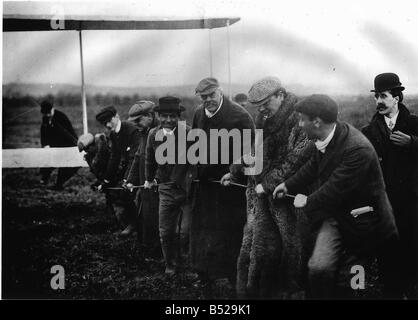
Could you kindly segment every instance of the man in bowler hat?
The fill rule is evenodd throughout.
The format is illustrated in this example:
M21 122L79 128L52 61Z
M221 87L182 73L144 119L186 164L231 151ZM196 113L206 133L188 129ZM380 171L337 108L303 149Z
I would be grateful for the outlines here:
M376 113L371 120L370 124L362 130L371 142L377 152L384 177L387 191L393 210L400 237L400 249L402 257L399 263L402 267L403 281L405 292L408 296L416 281L418 269L418 117L411 114L403 102L403 87L397 74L391 73L383 73L376 76L374 82L374 89L370 91L375 93Z
M150 189L158 184L159 200L159 231L161 247L165 262L165 274L172 275L176 273L177 269L180 248L179 237L186 242L189 230L188 223L189 209L187 199L188 182L186 181L188 167L187 162L181 165L176 159L174 163L167 163L163 164L158 158L157 150L164 143L167 148L171 148L168 153L174 151L177 160L179 152L187 152L187 150L179 150L178 141L181 137L179 131L183 130L186 134L191 128L183 122L179 123L181 112L186 109L181 105L179 99L171 96L159 98L159 105L154 109L159 115L161 124L150 130L148 137L146 149L145 172L145 188ZM177 234L179 225L181 225L180 235Z
M96 120L108 129L110 132L109 136L111 145L110 155L106 170L104 174L102 183L98 188L99 190L108 191L107 188L118 185L124 185L138 147L140 138L139 128L129 121L121 121L114 106L109 106L102 109L96 116ZM129 235L135 231L136 217L136 208L133 194L129 190L111 191L112 200L116 212L115 213L124 228L120 235L125 236Z

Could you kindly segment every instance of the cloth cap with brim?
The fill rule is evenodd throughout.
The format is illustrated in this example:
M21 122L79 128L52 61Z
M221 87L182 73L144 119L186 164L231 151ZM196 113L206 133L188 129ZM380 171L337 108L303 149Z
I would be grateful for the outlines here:
M52 103L48 101L43 101L41 104L41 112L42 114L46 114L50 113L53 107Z
M159 99L159 105L154 108L154 111L160 113L158 114L165 113L176 113L180 114L181 112L185 110L185 108L181 105L180 104L180 99L176 97L171 96L167 96Z
M256 107L261 105L270 97L277 91L282 88L281 81L276 77L266 77L253 84L248 93L248 101Z
M84 150L90 145L94 142L94 137L91 133L87 133L80 136L78 139L77 145L80 152Z
M195 90L195 94L198 95L207 95L213 93L216 89L220 87L217 79L209 77L204 79L199 82Z
M130 109L128 113L129 119L128 117L128 121L133 121L137 119L143 115L153 111L154 106L156 105L151 101L142 100L137 102L130 108Z
M111 120L117 113L116 109L113 106L109 106L104 108L96 115L96 120L101 123L104 124Z
M237 94L234 98L234 100L237 102L243 102L248 100L248 99L247 95L243 93L241 93Z
M295 104L295 111L299 112L309 116L313 118L317 117L329 123L337 121L338 111L338 106L336 102L328 96L321 94L315 94L306 98Z
M402 92L405 88L402 85L398 76L394 73L383 73L378 75L377 75L374 80L374 86L375 88L370 92L381 92L399 88Z

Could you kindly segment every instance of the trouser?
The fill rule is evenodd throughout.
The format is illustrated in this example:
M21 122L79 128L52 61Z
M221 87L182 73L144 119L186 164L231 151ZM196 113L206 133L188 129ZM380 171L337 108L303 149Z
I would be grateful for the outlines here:
M405 291L415 284L416 285L418 278L418 201L416 196L411 195L410 198L398 198L394 197L391 203L392 205L396 223L398 229L400 241L399 247L400 263L402 267L402 283Z
M140 189L137 193L136 201L138 210L137 228L138 232L138 241L146 246L154 248L160 250L159 231L158 227L159 221L158 207L159 205L158 194L157 190L153 189L152 190L146 189Z
M342 236L337 222L334 218L330 218L323 221L319 229L312 255L308 262L310 289L310 293L313 298L319 299L350 298L354 297L354 290L363 288L356 286L356 275L360 276L360 272L365 272L372 260L373 255L365 256L356 255L345 248ZM376 253L378 261L380 276L384 286L384 296L387 298L400 298L400 275L397 258L398 256L397 252L398 244L396 236L387 240L380 246Z
M160 241L165 260L167 266L172 266L176 264L176 260L179 258L180 249L179 244L183 247L187 245L187 252L188 254L189 240L190 211L190 204L187 200L186 193L184 190L173 185L159 185L159 229Z
M136 206L134 200L135 194L127 190L107 190L106 193L106 202L107 206L113 206L113 211L119 223L121 224L122 228L126 228L129 224L134 224L135 222L137 211Z
M76 173L80 167L65 167L63 168L58 168L57 180L56 181L56 186L62 187L64 183ZM42 178L43 181L48 182L49 179L52 172L55 168L51 167L47 168L40 168L40 171Z

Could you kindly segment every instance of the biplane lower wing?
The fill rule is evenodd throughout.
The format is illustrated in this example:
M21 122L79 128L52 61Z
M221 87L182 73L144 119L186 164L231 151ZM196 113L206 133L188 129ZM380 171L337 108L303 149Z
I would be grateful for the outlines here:
M2 168L31 168L54 167L87 167L88 165L83 157L84 153L80 153L77 147L68 147L64 148L34 148L12 149L2 149Z

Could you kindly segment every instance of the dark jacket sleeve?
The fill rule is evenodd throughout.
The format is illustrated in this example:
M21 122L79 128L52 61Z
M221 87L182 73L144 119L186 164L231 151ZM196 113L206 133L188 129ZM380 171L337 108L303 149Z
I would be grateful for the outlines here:
M127 179L131 169L134 164L135 156L137 152L139 147L140 137L140 132L136 127L135 130L131 130L133 131L129 133L129 142L128 146L129 150L126 150L127 154L126 156L127 158L128 167L127 167L124 175L124 179Z
M318 168L318 160L316 152L310 157L308 162L299 169L295 174L285 181L285 184L290 194L294 194L305 188L307 185L311 185L315 181L316 177L315 173L317 172Z
M71 123L67 116L63 113L58 111L56 111L56 115L54 117L54 121L55 125L66 141L66 144L74 146L77 145L77 136Z
M116 177L116 175L119 165L121 158L121 151L119 146L118 145L117 140L114 134L112 134L110 138L112 143L111 147L110 156L105 175L104 174L104 179L110 181L114 181Z
M127 177L127 181L128 183L132 183L133 185L137 185L139 182L139 174L140 158L140 154L141 150L138 148L136 154L135 152L134 160L132 164Z
M154 142L155 138L156 128L155 128L150 131L148 135L146 147L145 164L145 179L150 182L154 180L157 168L157 163L155 159L155 155Z
M346 151L346 153L343 157L341 163L336 168L326 182L318 189L309 196L308 195L306 210L314 210L323 207L335 207L342 202L346 200L346 196L351 194L353 190L360 188L363 180L362 177L367 176L367 171L369 170L373 154L371 151L363 147L355 147Z

